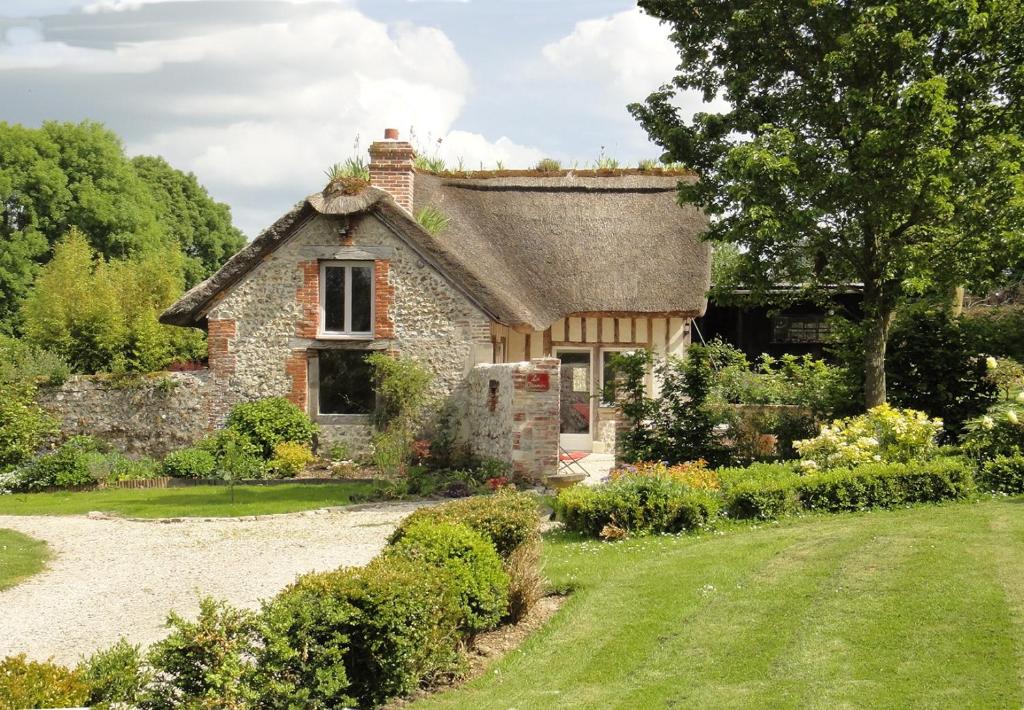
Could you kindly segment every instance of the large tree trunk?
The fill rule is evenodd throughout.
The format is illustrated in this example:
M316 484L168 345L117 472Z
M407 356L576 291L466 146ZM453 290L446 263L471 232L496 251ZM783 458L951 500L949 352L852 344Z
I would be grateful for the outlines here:
M893 314L882 312L874 315L865 320L864 344L864 366L865 370L864 391L864 399L866 408L870 409L886 402L886 387L885 360L887 340Z

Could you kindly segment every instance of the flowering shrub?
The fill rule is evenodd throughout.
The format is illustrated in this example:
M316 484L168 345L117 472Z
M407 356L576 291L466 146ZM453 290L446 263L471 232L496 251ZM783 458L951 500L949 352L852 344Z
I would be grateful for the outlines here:
M1024 454L1024 405L1019 399L1017 404L998 406L991 409L984 415L968 421L965 427L967 433L963 443L963 450L975 458L981 460L991 459L1000 456L1012 456Z
M930 418L922 412L910 409L899 410L884 403L859 416L836 420L824 427L816 438L793 442L801 457L801 468L806 471L847 467L876 462L906 462L926 456L936 448L936 441L942 430L942 420Z
M716 472L707 468L707 464L702 458L694 461L680 463L670 466L664 462L641 462L610 471L609 478L614 481L627 476L667 478L678 482L695 489L718 490L721 486Z

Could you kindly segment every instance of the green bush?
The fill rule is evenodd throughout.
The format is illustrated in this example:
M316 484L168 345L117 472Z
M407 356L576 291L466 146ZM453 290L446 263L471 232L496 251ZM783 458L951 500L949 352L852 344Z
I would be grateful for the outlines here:
M963 450L971 456L980 461L1002 456L1011 456L1024 454L1024 407L1014 404L994 407L985 415L968 421L965 428L967 432L962 443Z
M161 473L161 467L159 463L151 458L145 457L134 459L118 452L112 452L108 454L92 454L87 457L87 467L91 476L94 480L112 482L136 480L147 480L158 477Z
M8 470L25 462L43 445L46 440L57 433L57 422L39 407L35 402L35 386L23 383L0 383L0 472Z
M536 498L529 494L502 489L496 495L467 498L428 508L421 508L405 518L389 539L390 545L399 542L409 528L425 521L462 523L491 541L502 558L507 560L517 547L539 535L539 518Z
M697 490L671 478L625 475L611 482L593 487L577 486L560 491L555 503L555 510L567 529L596 537L613 538L631 534L670 533L704 529L710 526L718 510L718 498L704 490Z
M962 319L961 326L965 332L975 351L999 357L1008 357L1024 363L1024 338L1019 334L1024 333L1024 306L1014 305L981 308L965 313Z
M200 603L200 613L196 621L189 621L172 612L166 622L172 633L151 648L147 660L155 672L155 680L147 691L147 703L159 708L245 708L251 706L256 696L251 681L258 638L256 631L256 617L252 612L236 609L223 602L204 597Z
M42 708L79 707L85 704L89 697L89 687L79 672L52 663L28 661L24 654L0 659L0 708L14 710L25 708Z
M198 479L207 479L213 477L217 468L217 460L212 452L199 448L193 447L179 450L167 454L162 463L162 471L164 475L177 478Z
M122 639L111 647L93 654L76 668L90 689L88 704L93 707L108 707L117 704L135 705L141 698L144 690L152 679L152 675L146 666L139 646L131 644Z
M1000 456L990 461L986 461L981 467L976 476L979 487L986 491L1008 495L1018 495L1024 493L1024 456L1020 455L1013 456Z
M392 697L407 694L439 674L452 670L459 658L458 610L456 597L448 588L448 577L436 566L408 560L378 558L367 566L305 575L264 606L261 625L263 647L258 660L259 706L324 709L350 706L373 707Z
M282 477L295 477L314 461L315 457L307 445L294 442L282 442L274 446L274 456L268 464L268 470L272 475Z
M907 463L880 464L874 463L847 469L836 469L803 476L783 475L741 478L724 489L725 510L729 516L739 518L773 519L802 510L833 512L895 506L966 498L974 490L974 481L966 459L947 457ZM723 475L723 481L734 474Z
M5 335L0 335L0 383L29 383L44 382L51 385L59 385L66 381L70 374L70 367L60 356L48 350L31 345L24 341Z
M262 449L248 437L233 429L222 429L207 435L193 447L213 455L216 464L214 475L233 480L249 480L263 478L266 472L266 462L262 455Z
M30 492L43 490L49 488L66 488L91 485L96 482L91 473L91 465L96 459L96 454L107 454L107 445L89 436L72 436L52 453L38 457L16 471L18 481L17 490Z
M804 477L797 482L795 489L804 509L811 511L824 511L833 512L895 506L917 503L959 499L965 498L973 491L974 483L970 468L963 459L951 458L926 460L905 464L868 464L852 469L830 471Z
M509 605L509 577L502 567L502 562L492 542L463 523L431 522L424 521L406 528L400 541L384 550L387 559L405 559L422 562L442 569L449 579L449 588L459 599L461 621L460 626L471 634L494 628L507 613Z
M274 446L282 442L296 442L311 446L318 431L317 425L310 420L306 413L283 397L271 397L236 405L230 412L226 422L227 428L234 430L248 439L258 448L263 458L268 459L273 456Z
M723 494L723 511L729 518L746 519L771 520L798 512L801 507L792 482L781 480L766 480L760 482L749 480L738 483Z

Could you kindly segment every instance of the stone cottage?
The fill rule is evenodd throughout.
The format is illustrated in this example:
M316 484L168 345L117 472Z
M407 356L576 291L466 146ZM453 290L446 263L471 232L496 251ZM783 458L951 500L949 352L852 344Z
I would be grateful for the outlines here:
M364 356L372 350L418 359L433 371L439 394L459 393L473 378L490 384L467 388L493 400L500 378L479 375L482 366L532 361L534 365L508 366L505 379L521 383L531 367L538 372L531 384L553 379L560 444L569 450L604 451L614 446L615 411L599 397L610 355L645 347L661 354L683 354L690 340L690 321L704 312L710 277L710 249L699 239L707 220L697 209L676 204L677 183L693 175L667 171L499 171L435 174L415 170L413 147L392 129L370 147L370 185L339 181L303 200L226 263L217 273L189 291L160 317L164 323L205 329L208 333L210 381L218 394L209 414L214 424L235 401L283 394L321 423L324 438L358 444L368 441L374 396ZM422 228L415 215L429 206L448 222L436 235Z

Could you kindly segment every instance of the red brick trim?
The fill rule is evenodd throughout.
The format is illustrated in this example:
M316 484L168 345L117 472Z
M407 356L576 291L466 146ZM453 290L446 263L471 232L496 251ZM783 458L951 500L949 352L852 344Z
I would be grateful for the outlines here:
M236 360L230 349L231 341L237 336L237 322L233 319L210 319L208 323L207 341L209 369L216 376L225 376L233 374L235 370Z
M390 261L386 259L379 259L375 262L374 275L375 280L374 293L375 300L374 307L375 318L374 331L374 338L389 339L395 337L395 328L391 313L394 299L394 290L389 280L390 268Z
M306 349L295 349L285 359L285 370L291 384L290 390L286 398L305 412L308 406L308 355Z
M320 270L318 260L298 262L298 267L302 272L302 285L297 289L296 298L301 308L302 315L296 326L296 336L306 338L317 338L319 322L319 278Z

